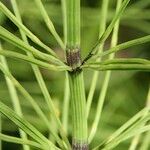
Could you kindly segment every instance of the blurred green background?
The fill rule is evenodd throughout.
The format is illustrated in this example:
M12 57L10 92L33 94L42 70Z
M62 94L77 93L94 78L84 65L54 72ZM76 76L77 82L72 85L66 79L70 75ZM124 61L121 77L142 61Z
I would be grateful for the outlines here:
M146 100L149 87L150 74L145 72L131 71L113 71L107 94L98 131L94 141L91 145L91 147L98 144L112 133L137 112L142 109L145 105ZM122 17L119 33L119 43L150 34L150 3L146 0L132 0ZM81 0L81 32L82 42L81 40L82 57L84 58L98 38L99 25L100 21L100 12L101 0ZM46 27L38 10L33 0L17 0L23 21L28 28L46 44L54 49L60 57L64 58L62 51L55 40ZM22 61L15 60L9 58L8 61L9 66L12 73L16 78L36 100L45 113L49 116L47 106L44 102L42 94L34 76L33 72L30 65ZM50 93L58 110L58 114L61 118L64 90L64 85L65 73L56 73L41 69L41 70ZM60 0L43 0L46 9L54 24L59 35L63 38L63 30ZM47 128L45 126L40 120L33 110L29 103L20 95L19 96L25 118L37 127L43 133L48 136ZM117 53L115 57L136 57L150 59L150 43L139 46L133 47L128 50ZM97 101L105 72L102 73L100 73L99 80L97 83L96 92L95 92L89 119L89 130L94 117L97 104ZM0 71L0 100L12 108L12 105L3 74ZM0 24L14 34L20 37L18 29L8 18L0 12ZM13 123L4 117L3 120L3 133L10 135L19 136L18 129ZM94 71L88 70L84 71L86 92L88 96L89 89L93 72ZM107 20L107 24L109 24L115 12L116 0L110 0L108 17ZM9 144L3 141L3 150L21 150L23 147L13 144ZM131 139L130 139L117 146L114 150L126 150L129 146ZM1 41L4 48L14 51L18 51L20 50L7 42ZM9 0L1 0L12 12L12 8ZM111 35L106 42L105 49L109 48ZM30 41L30 44L38 48L39 47ZM69 113L69 123L70 121L71 113Z

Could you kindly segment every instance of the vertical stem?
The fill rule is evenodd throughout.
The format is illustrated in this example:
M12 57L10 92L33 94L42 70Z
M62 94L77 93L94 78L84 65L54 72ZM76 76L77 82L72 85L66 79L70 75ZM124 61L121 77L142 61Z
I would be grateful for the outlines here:
M107 71L105 75L103 84L101 90L101 92L99 96L96 112L95 118L93 123L91 131L89 137L88 141L91 142L93 139L96 133L99 123L100 119L101 119L101 115L103 107L104 102L106 95L108 87L109 82L111 75L111 71ZM118 35L119 25L120 21L118 20L115 25L114 27L111 43L111 47L114 47L117 43L118 39ZM118 0L117 2L116 13L117 15L117 11L118 12L122 2L122 0ZM109 57L109 59L113 59L115 55L116 54L110 54Z
M80 51L80 0L66 0L67 10L67 40L66 53L67 61L68 65L72 67L72 72L69 72L69 78L70 92L71 102L72 122L72 149L75 150L86 150L88 149L87 136L87 128L86 109L85 90L84 86L83 71L78 69L78 68L81 64Z
M102 2L100 19L99 35L99 39L102 36L106 28L107 19L107 15L108 9L109 0L103 0ZM92 78L91 83L90 89L89 92L87 99L87 118L88 118L90 111L93 98L94 94L98 79L99 75L99 72L97 71L95 71ZM98 49L98 53L104 52L103 51L104 43L102 43L102 44ZM96 60L99 61L100 61L100 59Z
M65 131L67 135L68 129L68 118L69 110L70 94L69 83L68 72L66 72L65 75L65 80L64 95L63 103L62 118L62 124L65 130ZM64 40L65 46L66 48L67 36L67 21L66 6L66 0L61 0L62 10L63 22L63 26Z

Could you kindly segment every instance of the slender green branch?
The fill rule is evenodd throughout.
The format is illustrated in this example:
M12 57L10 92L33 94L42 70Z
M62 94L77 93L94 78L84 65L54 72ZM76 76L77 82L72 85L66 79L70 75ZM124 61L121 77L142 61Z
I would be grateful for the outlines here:
M5 5L2 4L2 2L0 2L0 9L13 23L20 29L34 42L39 45L46 50L51 54L56 57L56 55L52 49L51 49L43 43L30 31L19 21L18 20L5 6Z
M49 70L57 71L61 71L72 70L67 66L60 66L52 65L47 63L34 58L32 58L28 56L21 54L19 54L19 53L6 50L0 50L0 55L2 55L6 57L10 57L10 58L22 60L30 63L35 64L41 67Z
M112 53L114 53L118 51L126 49L131 47L134 46L150 42L150 35L146 36L143 36L145 37L135 39L124 43L118 45L100 54L98 54L92 57L94 58L91 59L94 59L98 57L102 57Z
M30 140L27 140L23 139L10 136L3 134L0 133L0 139L3 141L17 144L26 145L27 145L41 149L45 150L47 150L38 143Z
M90 143L93 139L96 133L100 119L101 119L101 115L103 107L104 102L106 95L107 91L110 78L111 74L111 72L109 71L107 72L106 73L104 79L104 80L101 91L99 96L96 112L95 118L93 123L91 131L89 137L89 141ZM119 24L119 20L117 20L116 25L115 23L113 34L112 36L111 47L116 45L118 40L118 36ZM116 13L117 14L121 6L122 0L118 0L117 2ZM110 54L109 59L112 59L114 57L114 53L113 55L111 55Z
M67 62L70 67L72 67L73 72L69 72L69 81L71 101L71 105L72 123L72 149L75 150L86 150L88 149L87 136L87 123L86 112L86 108L85 91L83 78L83 74L82 70L78 70L78 68L81 64L80 47L80 0L68 0L66 1L67 9L67 43L66 52Z
M104 42L105 42L105 41L108 37L113 29L116 23L120 18L124 11L130 1L131 0L124 0L120 8L114 17L110 24L107 28L103 35L101 37L94 46L90 52L84 60L83 63L84 63L88 60L94 55L97 53L97 50L100 45Z
M62 41L60 37L56 31L54 26L45 9L43 5L41 0L34 0L38 8L39 9L42 16L49 30L55 38L63 50L65 49L64 43Z
M63 104L62 117L62 123L64 128L67 134L68 130L68 124L69 110L70 96L69 81L69 76L67 71L65 74L64 94ZM66 5L66 0L61 0L62 10L63 21L63 25L64 41L66 47L67 42L66 44L67 40L67 20Z
M149 73L150 69L150 64L112 64L108 65L86 65L86 68L89 68L100 71L111 70L131 70L131 71L135 70L144 71L148 71Z
M101 64L102 65L117 64L149 64L150 62L150 60L138 58L113 58L115 59L110 59L100 62L87 63L87 65L97 65Z
M101 37L102 36L106 28L107 17L107 13L108 9L109 0L103 0L102 3L101 14L100 18L100 22L99 37ZM89 92L87 99L87 118L89 115L90 110L93 97L97 82L99 76L99 72L95 71L93 75L91 84ZM103 49L104 44L103 44L99 47L98 52L99 53L100 53L104 50ZM99 62L100 60L101 59L96 60Z
M68 123L69 111L70 95L69 82L69 78L67 77L69 77L67 72L66 71L65 81L65 85L64 89L65 87L64 94L63 106L62 115L62 123L64 128L67 134L68 127Z

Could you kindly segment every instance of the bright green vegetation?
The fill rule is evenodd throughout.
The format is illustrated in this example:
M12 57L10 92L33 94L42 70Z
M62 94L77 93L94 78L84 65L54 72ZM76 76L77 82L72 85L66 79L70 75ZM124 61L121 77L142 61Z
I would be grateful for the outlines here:
M150 62L149 57L150 29L149 16L150 10L148 9L150 4L147 0L138 0L134 2L130 0L119 0L115 1L105 0L91 2L97 6L88 7L90 0L84 0L81 7L81 0L44 1L40 0L10 0L10 3L2 0L0 3L0 90L0 150L10 149L9 144L5 147L5 142L17 145L22 145L18 148L25 150L39 149L44 150L86 150L90 149L95 150L99 149L108 150L114 149L119 150L129 149L130 150L148 150L150 147L150 96L149 83ZM9 135L12 131L14 135Z

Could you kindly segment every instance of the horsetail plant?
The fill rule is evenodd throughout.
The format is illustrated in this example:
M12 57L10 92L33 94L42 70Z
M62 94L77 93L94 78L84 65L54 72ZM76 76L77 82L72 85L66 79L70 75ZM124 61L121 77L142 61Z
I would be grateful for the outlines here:
M103 141L93 147L92 143L94 140L99 128L99 121L101 123L101 118L111 75L113 70L134 70L150 72L150 60L142 58L114 58L116 52L130 48L134 46L150 42L150 35L148 35L119 44L117 44L120 24L122 23L122 18L128 18L133 7L138 12L150 3L146 0L140 0L128 7L130 0L120 0L116 1L116 9L113 17L107 28L107 24L109 13L109 8L110 0L102 0L100 9L99 32L99 37L97 41L85 57L84 60L81 56L82 52L83 52L81 44L82 40L81 35L81 0L61 0L63 21L63 27L64 39L59 35L53 21L41 0L34 0L33 2L36 6L39 12L40 17L44 22L50 33L54 38L60 47L65 58L62 60L52 48L46 44L23 24L21 13L17 0L9 0L13 10L13 13L0 1L0 16L2 14L9 18L19 30L20 38L9 31L1 25L0 28L0 37L1 41L0 52L0 69L6 80L7 85L11 100L13 104L13 110L1 101L5 101L0 96L0 150L3 150L2 141L23 145L23 150L31 150L35 148L43 150L86 150L91 149L95 150L100 149L106 150L113 149L122 142L133 137L134 138L128 150L135 150L136 148L142 133L147 132L141 145L141 150L148 150L148 142L150 126L149 124L150 118L149 96L148 95L147 105L119 128L110 136ZM44 102L47 106L48 115L40 106L37 101L17 79L9 67L9 58L26 62L30 64L36 80L44 98ZM57 114L57 110L55 102L50 94L40 68L50 71L65 72L65 76L64 97L62 113L61 117ZM48 138L30 122L26 118L21 103L21 98L26 100L41 120L51 138ZM100 71L105 71L104 78L97 103L96 112L92 120L93 122L91 128L90 126L89 119L97 83L99 78ZM4 116L14 123L19 129L20 137L9 136L3 133L3 125ZM84 72L88 69L94 71L89 92L86 99L86 87L84 84L85 77ZM11 50L2 44L6 42L14 46L19 50L15 52ZM110 47L105 50L106 41L112 32ZM126 8L130 11L123 15ZM145 27L144 31L149 32ZM23 98L19 96L21 94Z

